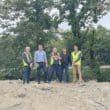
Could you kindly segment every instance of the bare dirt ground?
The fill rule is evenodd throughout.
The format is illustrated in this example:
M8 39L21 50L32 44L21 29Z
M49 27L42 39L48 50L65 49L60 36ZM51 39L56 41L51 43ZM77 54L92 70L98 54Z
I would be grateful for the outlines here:
M18 80L19 81L0 81L0 110L110 110L110 83L98 83L94 81L87 82L82 84L77 84L71 83L67 84L63 83L62 84L54 82L50 83L52 84L47 84L41 83L39 86L36 82L32 82L28 85L29 84L24 85L23 86L22 81Z

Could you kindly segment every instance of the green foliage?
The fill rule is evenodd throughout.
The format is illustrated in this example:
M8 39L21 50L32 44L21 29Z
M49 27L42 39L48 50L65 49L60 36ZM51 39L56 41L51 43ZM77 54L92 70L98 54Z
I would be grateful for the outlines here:
M96 79L96 77L91 68L89 67L83 67L83 72L82 70L84 80L87 81L91 80Z
M89 60L89 64L94 73L97 74L97 80L98 78L100 73L98 61L96 57L95 58L96 50L94 49L95 45L95 30L93 29L90 34L92 35L89 35L89 38L87 34L90 29L90 25L91 25L98 22L99 19L107 12L108 6L108 5L105 0L80 0L82 1L76 0L60 0L59 5L58 3L58 8L60 11L60 20L57 21L60 21L67 20L71 26L72 29L71 29L73 37L73 40L71 41L75 41L72 43L75 43L83 48L85 48L84 45L87 44L85 40L86 38L88 42L88 45L85 46L87 49L89 54L87 55L90 57ZM83 32L83 35L81 29L83 29L87 30Z
M10 21L4 24L0 24L3 26L1 27L6 29L6 31L4 31L2 38L1 36L1 40L0 44L2 45L0 48L0 55L2 59L0 59L1 69L4 69L5 67L5 75L8 79L9 78L12 76L12 78L19 78L22 73L21 69L22 67L22 61L21 57L25 47L28 46L30 46L32 55L33 55L35 50L36 50L38 43L45 44L45 48L47 48L50 41L54 36L49 29L52 27L51 22L52 24L51 18L50 16L45 13L44 14L44 9L48 7L46 6L50 7L49 4L51 3L53 3L46 0L37 0L33 1L27 0L8 0L4 0L2 4L1 3L3 12L0 12L3 18L1 18ZM16 22L16 26L11 26L10 22L13 22L11 21ZM4 10L6 13L8 14L4 14ZM48 31L45 31L46 30Z
M101 69L101 71L100 80L98 81L103 82L108 82L106 81L110 82L110 69Z
M97 22L100 18L101 17L105 14L106 11L107 13L108 6L109 5L107 5L105 0L60 0L59 4L57 4L57 6L60 11L60 19L59 21L58 19L58 24L60 20L61 21L61 22L66 19L72 27L72 30L73 36L77 37L81 37L80 32L81 28L85 28L89 26L90 24L97 23Z
M0 19L7 22L1 22L0 25L3 30L4 28L4 32L2 33L2 37L0 37L0 75L1 79L9 78L14 79L20 78L22 75L22 61L21 56L24 50L25 46L30 46L31 48L31 53L34 54L35 49L36 51L36 46L40 43L45 44L44 46L46 51L49 59L50 55L50 54L53 47L57 47L60 53L63 47L67 47L69 53L73 52L73 45L76 44L82 49L83 55L83 65L85 66L89 66L90 68L86 70L84 68L85 78L89 79L96 78L100 80L105 77L101 73L99 67L102 64L110 64L110 44L109 46L110 38L110 31L100 26L96 29L91 28L90 25L97 23L98 20L104 15L105 15L108 10L109 4L109 2L106 3L105 0L59 0L56 2L52 0L3 0L0 4L1 9L0 10ZM70 32L59 33L57 29L58 25L65 20L68 21L72 28ZM59 11L59 16L55 15L54 17L49 16L50 11L53 7L57 7ZM33 79L35 72L36 71L33 71L32 78ZM45 12L47 9L49 12ZM15 23L14 25L13 27L13 23Z
M91 80L92 78L94 79L98 79L98 81L102 80L102 78L101 78L103 74L100 70L99 66L103 64L105 65L110 64L109 59L110 59L109 57L110 51L108 51L110 46L109 42L110 38L109 35L110 37L110 31L100 26L95 30L95 34L93 33L94 31L93 29L90 29L88 32L87 36L82 36L82 40L79 42L82 43L82 47L80 43L79 48L80 46L83 53L83 58L82 56L83 63L83 67L87 66L90 68L86 70L88 71L87 73L85 69L84 68L84 73L85 75L84 77L86 80L88 76ZM70 54L73 50L73 46L76 42L75 41L76 38L73 38L71 32L65 32L61 34L64 39L65 44L69 51ZM82 35L83 35L84 31L81 31ZM94 36L92 35L94 34ZM92 53L93 52L95 53Z

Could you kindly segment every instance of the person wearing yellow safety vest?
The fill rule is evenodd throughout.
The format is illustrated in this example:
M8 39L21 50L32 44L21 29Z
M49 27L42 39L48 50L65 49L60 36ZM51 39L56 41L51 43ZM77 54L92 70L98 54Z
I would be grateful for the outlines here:
M24 69L23 67L24 71L23 78L23 84L27 83L25 82L29 83L30 79L30 74L32 66L32 57L30 51L30 47L26 47L25 50L25 51L22 56L23 65Z
M74 81L77 81L77 75L78 77L79 82L82 82L83 81L81 69L81 64L82 52L80 51L79 50L77 45L74 45L74 50L71 54L72 58L72 63L73 69Z
M48 79L50 83L55 72L56 74L56 75L59 81L60 81L60 76L59 78L60 71L59 71L61 64L60 59L61 61L60 55L57 51L57 48L53 48L51 56L50 63L49 75L49 79Z

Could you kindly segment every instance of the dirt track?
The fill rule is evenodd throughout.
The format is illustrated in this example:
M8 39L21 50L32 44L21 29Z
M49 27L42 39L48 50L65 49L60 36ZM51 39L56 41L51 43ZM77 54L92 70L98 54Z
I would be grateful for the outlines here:
M32 82L28 85L22 85L22 83L19 79L18 81L0 81L0 110L110 110L110 83L96 83L95 81L91 81L83 84L82 85L78 84L72 84L74 83L67 84L63 83L61 84L54 82L50 84L45 84L43 83L39 85L35 82Z

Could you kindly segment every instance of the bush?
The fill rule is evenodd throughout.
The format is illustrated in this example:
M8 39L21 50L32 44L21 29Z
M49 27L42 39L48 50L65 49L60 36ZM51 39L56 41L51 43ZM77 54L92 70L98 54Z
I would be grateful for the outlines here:
M110 69L101 69L100 82L110 82Z
M84 80L87 81L91 80L96 79L96 75L95 75L90 67L83 67L82 72Z
M86 81L93 80L97 80L96 77L97 79L97 75L93 73L92 69L89 67L83 67L82 69L83 79ZM101 71L99 79L99 82L110 82L110 69L103 69L99 70ZM70 71L70 76L72 82L73 77L73 73L71 68Z
M11 80L18 79L22 79L23 69L24 68L13 68L15 69L10 69L10 71L7 71L2 69L0 72L0 80L5 80L10 79ZM83 77L85 81L94 80L95 79L96 81L96 76L91 69L92 68L87 67L83 67L82 69ZM110 69L101 69L101 72L99 80L100 79L99 81L102 82L110 82ZM35 68L34 70L32 70L31 74L31 78L29 79L33 80L36 80L37 79L36 72L37 72ZM70 69L70 80L72 83L73 79L73 72L71 67ZM43 73L41 73L41 80L43 80ZM53 79L56 79L56 76L54 76ZM65 81L65 74L63 78L64 78Z

